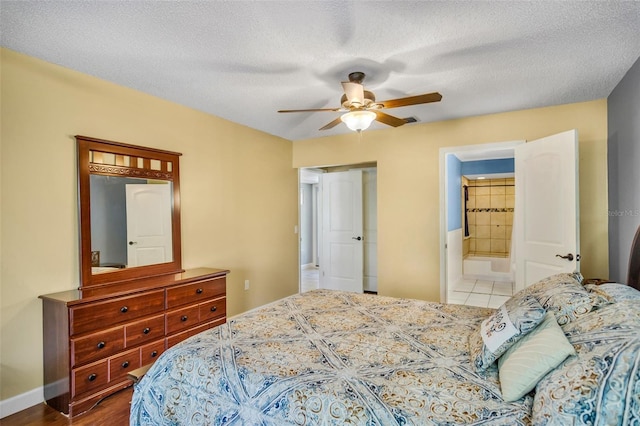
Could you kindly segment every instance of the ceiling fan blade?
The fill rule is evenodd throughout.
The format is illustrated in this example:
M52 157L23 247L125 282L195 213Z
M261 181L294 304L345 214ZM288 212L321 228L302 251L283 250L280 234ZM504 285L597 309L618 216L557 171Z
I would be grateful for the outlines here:
M393 108L421 104L434 102L438 102L442 99L442 95L437 92L420 95L403 98L395 99L380 102L376 102L382 105L383 108Z
M362 84L351 82L342 82L343 89L347 98L351 104L364 105L364 89Z
M397 127L401 126L407 123L407 121L403 119L398 118L382 112L380 111L374 111L376 115L376 120L382 123L386 124L390 126Z
M341 123L341 117L339 117L319 129L320 130L327 130L332 128Z
M279 110L276 112L281 113L304 112L312 112L327 111L331 111L335 112L341 110L341 108L321 108L319 109L306 109L286 110Z

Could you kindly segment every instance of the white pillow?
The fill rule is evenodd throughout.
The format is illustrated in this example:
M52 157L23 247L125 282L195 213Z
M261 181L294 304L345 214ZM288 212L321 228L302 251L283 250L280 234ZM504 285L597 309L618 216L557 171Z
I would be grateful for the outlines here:
M512 346L498 359L499 375L503 399L510 402L521 398L534 388L540 380L569 356L575 354L575 350L556 321L554 314L547 312L543 321L533 330Z
M473 367L478 373L487 370L506 350L541 323L545 316L545 310L534 296L527 295L521 297L511 297L497 310L477 326L476 330L469 335L469 345L470 359Z

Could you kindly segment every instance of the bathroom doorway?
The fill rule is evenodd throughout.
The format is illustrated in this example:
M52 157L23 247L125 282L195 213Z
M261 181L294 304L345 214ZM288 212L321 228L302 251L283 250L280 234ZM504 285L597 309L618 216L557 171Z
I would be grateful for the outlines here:
M469 197L461 196L463 189L463 176L469 178L465 165L467 159L482 160L514 157L515 197L512 248L509 252L509 273L514 273L514 283L510 291L521 290L543 278L557 273L579 271L580 263L578 185L578 143L577 130L573 129L524 143L523 141L440 149L440 177L441 231L441 300L454 302L450 291L460 291L460 284L473 287L465 302L477 306L496 307L501 299L506 300L507 295L496 294L495 289L503 285L500 281L476 280L472 283L466 282L463 264L462 222L467 209L462 207ZM478 292L483 295L482 300L471 295ZM498 208L492 206L489 200L489 213ZM492 242L484 247L492 249Z
M441 203L445 214L441 215L441 241L443 249L441 253L441 300L450 303L496 308L503 304L514 292L514 279L512 263L512 242L516 184L514 177L514 148L525 141L506 142L441 149Z

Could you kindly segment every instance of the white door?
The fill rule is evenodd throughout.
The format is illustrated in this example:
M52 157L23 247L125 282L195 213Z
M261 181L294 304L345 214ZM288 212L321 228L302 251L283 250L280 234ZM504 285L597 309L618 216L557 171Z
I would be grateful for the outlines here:
M171 184L126 184L127 245L127 259L128 267L155 264L173 261L171 215L172 211L171 194Z
M515 242L516 276L515 290L519 290L545 277L558 273L579 270L578 166L578 152L577 130L572 130L519 145L515 149L515 179L517 187L515 201L515 218L514 222Z
M320 277L319 284L320 288L342 290L363 293L363 233L362 210L362 172L358 170L345 172L329 173L322 175L322 202L323 206L322 221L322 250L320 266Z

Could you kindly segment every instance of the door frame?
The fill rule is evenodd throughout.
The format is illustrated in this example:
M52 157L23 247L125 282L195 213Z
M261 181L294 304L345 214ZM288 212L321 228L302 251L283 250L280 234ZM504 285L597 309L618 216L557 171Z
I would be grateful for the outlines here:
M442 147L439 151L439 176L440 198L439 202L440 206L440 219L439 223L440 231L440 236L439 240L440 248L440 299L441 303L446 303L448 296L448 263L448 249L447 245L448 225L447 221L448 211L448 199L447 195L448 189L446 176L447 172L446 158L448 154L479 152L506 150L514 150L516 146L526 143L526 139L510 141L489 143L450 147ZM478 158L478 160L487 159L491 158Z
M318 244L321 237L320 232L318 232L318 224L321 220L320 212L321 202L318 196L318 190L320 183L320 175L326 173L324 170L312 167L302 167L297 169L298 173L297 196L297 224L294 229L295 234L298 236L297 241L297 262L298 288L298 292L300 292L302 283L301 258L301 234L302 230L301 226L302 222L301 215L301 194L300 187L302 183L310 183L315 185L315 189L312 187L312 194L316 201L314 207L316 215L314 218L314 222L313 226L316 227L315 234L315 239L312 244L314 244L313 250L316 252L313 260L317 263L320 255L317 251ZM318 180L313 180L314 176Z
M312 183L310 182L303 182L303 175L307 172L319 175L329 173L333 170L343 169L342 172L352 168L356 169L360 169L364 171L373 170L378 170L377 161L371 161L373 162L361 163L337 164L338 165L324 166L318 165L298 168L297 200L298 204L297 223L294 227L294 231L298 237L297 246L297 255L298 291L301 291L302 282L301 259L301 243L300 239L301 225L300 192L300 183ZM318 214L316 222L318 224L322 224L322 197L316 194L317 198L317 212ZM314 243L318 249L317 257L321 256L320 250L322 243L322 233L319 225L318 226L317 240ZM376 175L377 182L379 182L379 174ZM317 181L319 192L321 184ZM376 258L378 258L377 253L377 243L376 246ZM319 261L321 264L322 260L320 257ZM332 170L325 170L327 168Z

